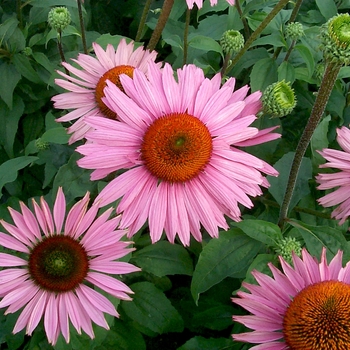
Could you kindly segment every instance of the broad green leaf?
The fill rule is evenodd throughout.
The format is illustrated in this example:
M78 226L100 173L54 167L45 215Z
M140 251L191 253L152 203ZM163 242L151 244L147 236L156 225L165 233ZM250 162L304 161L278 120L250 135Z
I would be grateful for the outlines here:
M228 15L222 14L219 15L221 16L215 15L209 16L205 18L199 22L198 29L196 30L196 34L202 35L208 37L209 37L215 40L220 40L223 34L227 29L227 23Z
M195 336L189 340L183 345L176 350L199 350L197 349L204 350L238 350L241 348L241 344L233 342L232 339L222 338L206 338L199 336Z
M4 63L0 65L0 96L4 101L7 105L9 109L12 109L13 99L13 93L16 86L21 78L21 74L17 71L13 64Z
M14 158L13 146L18 127L19 121L24 111L24 104L21 98L14 94L14 101L13 108L9 109L7 105L2 101L0 99L0 143L4 148L9 158Z
M276 200L278 204L282 204L287 185L291 167L295 152L290 152L285 154L281 159L274 164L274 168L279 171L279 177L272 177L268 176L268 179L271 185L271 186L268 190ZM298 174L292 198L290 203L289 210L292 210L294 206L298 203L300 199L307 195L310 191L308 183L308 180L312 178L312 166L310 158L303 157L300 168Z
M132 301L122 301L121 305L124 311L128 316L130 318L142 326L147 328L156 333L161 334L169 332L182 332L184 326L182 318L176 309L172 305L163 292L162 292L151 283L147 282L138 282L130 286L134 293Z
M329 123L331 120L331 116L329 115L323 119L316 128L312 136L310 144L313 158L312 159L313 168L318 170L319 163L320 164L325 162L324 158L316 151L320 151L324 148L328 148L328 136L327 138L328 132Z
M201 253L193 275L191 286L191 292L196 304L198 301L199 295L218 283L227 277L237 277L244 276L248 267L258 252L262 247L261 243L237 231L237 228L226 232L220 232L219 239L212 239L203 249Z
M18 21L16 17L15 16L7 19L2 23L0 25L0 46L2 46L4 41L8 40L13 34L17 27L19 22Z
M287 61L285 61L281 63L281 64L278 68L278 81L286 80L284 81L289 82L290 82L292 85L295 80L295 71L294 66Z
M58 144L67 144L70 136L67 133L65 128L61 127L57 127L55 128L47 130L43 135L42 134L41 140L45 142L57 143Z
M87 191L91 191L97 183L90 181L90 171L83 169L78 166L76 162L81 156L77 153L73 153L68 163L60 168L54 180L53 189L54 189L53 193L56 193L59 186L63 187L63 189L68 203L69 202L78 197L83 197Z
M221 46L213 39L205 36L199 35L194 37L189 41L188 45L191 47L207 51L214 51L220 53L221 56L223 56L223 52Z
M40 84L44 84L40 78L37 73L31 65L28 57L21 53L17 53L13 55L13 62L15 66L17 71L23 76L29 80L34 83Z
M185 275L192 275L193 271L192 261L187 251L184 247L177 244L172 244L166 241L161 241L136 251L133 255L132 260L144 271L152 273L157 276L160 277L168 275L180 274Z
M350 252L349 245L343 234L340 230L336 229L326 226L313 226L305 224L303 222L291 219L287 222L296 228L302 236L305 242L308 251L311 255L315 256L319 259L322 248L325 247L327 248L327 258L329 259L333 258L336 253L341 249L344 253L343 259L346 263L350 258Z
M260 60L254 65L250 75L252 92L259 90L264 91L267 86L277 81L278 77L277 73L278 67L276 62L273 58L267 57L269 58L264 58Z
M33 57L38 64L39 64L51 73L53 73L55 68L55 65L50 61L46 55L41 52L33 52Z
M49 7L60 6L77 7L77 1L75 0L44 0L46 1L38 0L32 0L30 3L31 6L38 7Z
M338 12L337 7L334 0L316 0L316 3L321 13L326 20L327 20L336 15L337 15Z
M300 55L303 59L308 69L309 76L311 77L314 71L315 67L315 61L314 57L308 47L304 45L298 44L297 44L294 49L298 51Z
M246 219L239 222L232 223L232 225L237 227L241 229L244 233L254 239L267 245L267 246L274 247L283 237L280 228L276 225L272 223L265 221L253 219Z
M15 181L18 175L18 171L24 168L33 162L38 159L38 157L30 156L21 156L23 157L18 157L7 161L0 165L0 197L1 199L2 195L1 191L4 185L11 182Z
M286 45L286 43L281 33L280 32L276 32L265 36L263 36L257 39L252 43L251 47L261 45L271 45L275 47L285 47Z

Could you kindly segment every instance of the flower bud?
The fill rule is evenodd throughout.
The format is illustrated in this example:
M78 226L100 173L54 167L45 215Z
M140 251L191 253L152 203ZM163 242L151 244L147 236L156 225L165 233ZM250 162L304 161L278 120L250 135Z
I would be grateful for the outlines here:
M269 114L273 117L282 117L286 115L290 114L296 105L296 98L293 90L290 85L290 82L286 82L283 80L272 84L268 86L264 92L262 97L263 109L265 113Z
M22 53L26 56L31 56L33 52L32 51L31 47L25 47L22 52L24 52Z
M48 15L48 22L50 26L54 29L59 32L61 32L70 24L71 20L71 16L67 8L65 7L56 7L52 9L51 9Z
M284 260L290 264L292 264L292 252L293 252L298 256L300 257L301 255L302 248L300 243L293 237L288 237L284 238L277 244L276 253L281 256Z
M350 65L350 16L347 12L343 14L339 14L333 17L326 22L321 28L321 42L322 40L321 48L324 53L324 57L329 61L337 64L344 65Z
M41 141L43 140L40 138L35 141L35 145L39 151L48 149L49 147L49 143L45 141Z
M220 44L225 54L231 54L239 52L243 47L244 45L244 38L242 34L239 31L235 30L229 30L225 32L224 33L220 40Z
M285 36L295 41L296 41L301 38L304 34L304 30L302 24L298 22L292 22L287 25L285 29Z

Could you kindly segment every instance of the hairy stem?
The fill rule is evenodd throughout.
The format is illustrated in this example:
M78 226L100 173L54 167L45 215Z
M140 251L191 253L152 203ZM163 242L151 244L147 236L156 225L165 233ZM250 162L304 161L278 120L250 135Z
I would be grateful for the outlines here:
M167 20L169 16L174 3L174 0L165 0L156 26L153 32L147 47L148 50L153 51L155 48L161 36L163 30L166 24Z
M240 17L242 21L244 29L244 38L246 39L248 38L250 34L250 30L246 19L243 15L243 13L240 5L240 1L238 0L236 1L235 2L235 6Z
M58 31L57 45L59 53L61 58L61 62L66 62L66 61L62 45L62 32L60 31ZM67 75L70 75L68 70L65 68L64 68Z
M185 25L184 34L184 39L183 56L183 65L185 65L187 61L188 45L188 33L190 18L191 10L187 8L186 13Z
M81 30L81 34L83 47L84 53L87 54L88 53L86 41L85 30L83 16L82 9L81 0L77 0L78 10L80 26Z
M287 216L290 203L294 190L297 177L303 157L305 153L314 132L323 114L330 95L334 86L338 74L341 66L333 63L329 63L326 68L322 82L315 101L307 124L299 141L292 164L284 198L282 204L278 223L281 228Z
M142 13L140 21L135 39L136 42L140 41L140 40L142 36L143 29L146 22L149 11L151 5L153 0L147 0Z

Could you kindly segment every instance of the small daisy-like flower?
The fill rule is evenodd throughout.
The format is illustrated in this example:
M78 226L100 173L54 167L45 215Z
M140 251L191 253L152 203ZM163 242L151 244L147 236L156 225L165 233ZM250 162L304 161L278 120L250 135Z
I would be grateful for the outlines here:
M194 5L195 3L199 9L202 8L203 4L203 0L186 0L186 2L188 6L189 9L192 9ZM210 0L211 7L212 6L217 5L218 0ZM226 0L230 5L234 5L235 4L235 0Z
M283 273L272 264L268 264L273 276L273 278L257 271L252 272L259 285L243 283L243 286L251 293L241 292L237 293L240 298L232 298L233 302L248 310L253 315L233 316L233 320L243 324L254 331L240 334L233 334L234 340L261 345L252 346L251 350L327 350L331 349L346 350L350 348L350 262L342 268L342 251L338 252L328 265L326 258L326 249L323 248L320 264L303 248L302 253L302 259L293 254L294 269L280 256L280 261Z
M240 217L239 203L249 208L254 206L248 196L262 195L260 185L267 187L269 183L261 173L277 176L277 172L265 162L230 145L245 146L261 143L278 138L279 134L269 133L273 128L261 131L249 126L256 118L255 114L261 105L259 92L246 97L249 88L245 86L233 93L235 80L231 78L220 89L221 77L219 73L211 80L205 78L202 70L194 65L185 66L177 71L178 81L175 80L171 66L167 63L163 70L150 62L148 79L140 70L135 70L133 80L123 74L121 80L126 94L110 82L105 89L104 101L109 108L117 113L120 121L107 120L97 117L89 117L86 121L94 130L85 135L89 143L76 148L84 157L77 162L79 166L89 169L95 169L91 176L94 181L121 169L128 169L124 173L115 178L104 188L96 199L104 206L122 197L116 212L123 212L121 227L129 227L129 236L137 232L148 218L150 233L153 242L159 241L164 229L169 241L173 242L177 233L183 245L189 245L191 232L196 240L201 241L200 224L213 237L218 237L218 227L228 228L224 215L238 221Z
M102 100L104 96L103 90L106 85L106 81L109 80L115 84L123 91L120 81L120 74L126 74L132 78L135 67L147 74L147 63L150 61L155 61L157 53L154 51L150 52L142 47L134 48L134 41L127 44L124 37L120 42L116 50L109 44L105 52L97 43L93 43L93 48L97 58L84 54L79 54L78 58L72 60L83 69L79 69L68 63L62 61L62 65L72 74L68 75L60 71L57 72L65 79L55 79L55 83L59 86L69 91L60 94L53 97L54 107L58 109L67 109L72 111L57 119L58 122L66 122L76 120L72 126L68 128L68 133L72 135L69 141L70 144L84 138L86 133L90 129L84 122L85 117L91 115L97 115L109 118L116 119L116 114L107 107Z
M21 201L21 213L9 208L14 225L1 220L1 224L10 234L0 232L0 245L17 252L13 254L0 253L0 266L4 269L0 270L0 308L8 307L4 314L13 313L23 308L13 329L14 334L26 327L26 334L31 335L42 317L48 340L53 346L61 332L67 343L70 340L69 321L81 335L81 329L93 339L94 335L91 321L104 328L109 328L104 316L105 312L118 318L118 314L112 303L104 296L91 287L94 285L120 300L130 300L131 289L124 283L107 274L126 274L140 269L126 262L114 261L135 250L127 246L132 242L120 241L127 231L117 229L121 217L109 218L113 208L107 210L97 218L98 205L93 205L88 209L89 193L72 207L65 220L66 207L65 196L59 187L52 214L47 203L42 197L39 204L33 199L34 213Z
M339 172L331 173L321 173L316 176L316 179L319 184L318 189L325 190L336 188L333 192L327 194L319 199L317 200L322 206L327 207L338 205L338 207L332 211L332 217L338 220L341 226L350 215L350 185L349 181L350 177L350 130L346 127L342 127L337 130L337 141L343 150L325 149L319 152L327 161L327 163L320 165L320 168L332 168L339 169Z

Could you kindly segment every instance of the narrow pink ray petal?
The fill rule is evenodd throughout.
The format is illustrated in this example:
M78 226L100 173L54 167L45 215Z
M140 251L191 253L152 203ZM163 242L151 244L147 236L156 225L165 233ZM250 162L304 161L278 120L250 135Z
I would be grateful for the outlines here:
M112 274L125 274L134 272L141 271L141 269L129 263L116 261L95 261L94 259L90 261L90 269L93 270L105 273Z
M28 254L29 252L29 250L27 246L25 245L19 240L9 235L2 232L0 232L0 245L9 249L11 249Z
M21 232L23 236L24 236L32 242L36 241L35 240L35 236L34 235L28 227L22 215L11 207L8 207L8 209L12 218L14 222L16 227L18 228L18 232ZM6 228L4 225L4 222L2 222L3 226Z
M32 244L29 238L26 234L26 231L23 232L21 229L16 226L10 224L2 220L0 220L0 222L5 229L16 239L24 244L25 244L28 246L32 246Z
M41 291L35 295L41 296L39 297L32 309L27 325L26 333L30 336L39 323L42 317L46 307L48 298L51 292ZM33 296L35 297L31 300L34 300L36 296Z
M239 322L243 324L247 327L254 330L265 331L269 331L269 332L273 331L282 330L283 328L283 319L277 319L274 321L269 320L267 323L265 318L249 315L245 316L233 316L233 320L237 322Z
M44 324L45 330L48 340L50 344L54 345L56 344L59 332L59 324L58 303L56 297L53 293L50 293L47 302L46 309L45 307Z
M59 327L61 331L63 336L68 344L70 340L69 323L68 313L65 300L64 293L63 294L59 294L57 297L58 311L58 315Z
M23 202L20 202L20 205L23 217L26 224L29 229L34 236L39 239L40 237L41 239L41 235L38 223L34 215L29 209Z
M42 196L40 199L40 204L42 212L44 216L45 220L48 230L48 234L53 234L54 232L54 225L52 215L49 207L47 203Z
M266 343L283 338L283 333L281 332L256 331L255 331L250 332L238 334L233 334L233 338L236 340L241 341L252 343Z
M0 253L0 266L4 267L19 266L27 266L28 262L25 260L16 256L10 254L4 253Z
M56 234L60 234L62 229L63 222L65 217L66 207L66 202L65 197L63 193L62 187L59 187L57 193L55 202L53 210L53 214L56 230Z
M34 209L35 214L41 229L44 233L47 237L48 235L48 227L46 221L45 216L42 210L34 198L32 198L32 202Z

